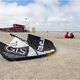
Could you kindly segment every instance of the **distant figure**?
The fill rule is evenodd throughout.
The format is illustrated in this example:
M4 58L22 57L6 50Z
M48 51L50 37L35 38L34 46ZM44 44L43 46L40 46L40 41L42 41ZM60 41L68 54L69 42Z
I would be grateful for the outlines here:
M75 38L73 32L69 34L71 35L68 36L68 38Z
M66 32L64 36L64 38L68 38L68 36L69 32Z
M32 27L32 32L35 33L36 31L35 27Z

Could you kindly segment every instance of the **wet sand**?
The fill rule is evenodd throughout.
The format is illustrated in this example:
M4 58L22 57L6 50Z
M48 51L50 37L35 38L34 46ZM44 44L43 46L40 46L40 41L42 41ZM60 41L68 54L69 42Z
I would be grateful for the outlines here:
M75 33L76 37L75 39L65 39L63 38L64 32L39 32L37 33L33 33L36 35L41 36L50 40L54 43L57 49L57 52L52 55L51 56L37 59L30 60L18 61L11 62L6 60L0 55L0 80L80 80L80 33ZM10 37L9 33L7 32L8 33L3 32L0 32L0 41L4 42L5 43L9 43L11 41L13 37ZM22 38L27 39L27 34L29 33L13 33L15 34Z

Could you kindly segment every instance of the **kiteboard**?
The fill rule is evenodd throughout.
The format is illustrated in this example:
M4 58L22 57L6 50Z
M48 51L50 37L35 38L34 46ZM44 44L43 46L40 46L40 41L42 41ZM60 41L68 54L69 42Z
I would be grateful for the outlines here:
M28 34L28 36L27 40L25 40L13 34L9 34L14 37L12 41L8 44L6 44L2 42L0 42L0 52L2 56L6 59L10 61L14 61L25 60L30 59L39 58L50 55L51 54L55 52L56 50L56 49L53 43L52 42L52 41L45 39L41 37L30 34Z

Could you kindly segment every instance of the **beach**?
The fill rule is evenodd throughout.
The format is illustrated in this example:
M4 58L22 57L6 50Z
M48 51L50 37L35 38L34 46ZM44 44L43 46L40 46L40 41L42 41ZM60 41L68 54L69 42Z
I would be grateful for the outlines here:
M0 80L80 80L80 34L79 32L75 32L75 37L76 35L75 39L65 39L63 38L64 34L64 32L38 32L34 33L29 33L32 34L43 37L44 38L51 40L54 44L57 50L53 55L47 57L35 59L19 61L13 61L13 62L5 60L0 54ZM9 35L11 33L7 32L0 32L0 41L5 43L7 44L14 38ZM27 40L27 35L29 34L25 32L21 33L20 32L16 33L12 33L22 38Z

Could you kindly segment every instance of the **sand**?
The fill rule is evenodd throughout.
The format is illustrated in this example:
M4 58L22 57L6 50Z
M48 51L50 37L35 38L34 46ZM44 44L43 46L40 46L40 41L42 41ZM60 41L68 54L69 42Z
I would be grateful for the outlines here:
M16 61L12 62L5 60L0 54L0 80L80 80L80 33L75 33L76 37L75 39L64 39L63 36L64 32L47 32L49 33L44 32L41 32L37 33L33 33L36 35L41 36L50 40L54 43L57 49L57 52L52 55L48 57L41 58L32 60ZM0 32L0 41L7 43L8 43L12 40L12 36L11 38L8 32L7 33L3 32ZM22 38L27 39L27 34L29 33L13 33L15 34Z

